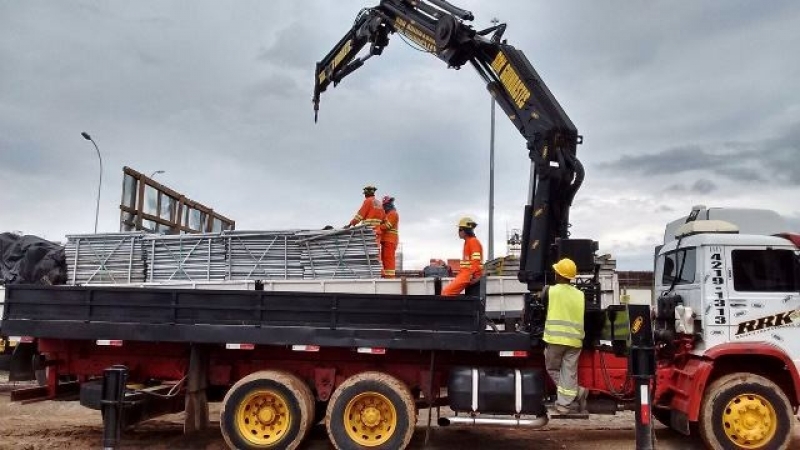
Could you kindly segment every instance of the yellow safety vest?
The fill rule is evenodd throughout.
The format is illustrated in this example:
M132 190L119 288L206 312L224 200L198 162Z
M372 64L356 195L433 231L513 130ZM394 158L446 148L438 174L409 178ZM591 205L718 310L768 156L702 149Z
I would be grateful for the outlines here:
M584 337L584 322L585 300L584 293L569 284L557 284L548 288L548 308L544 331L543 340L548 343L580 348Z

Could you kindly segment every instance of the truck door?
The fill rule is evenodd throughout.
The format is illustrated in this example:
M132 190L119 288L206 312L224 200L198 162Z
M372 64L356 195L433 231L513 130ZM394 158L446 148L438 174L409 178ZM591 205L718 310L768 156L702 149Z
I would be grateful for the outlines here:
M725 251L725 247L719 246L705 246L702 251L703 257L703 303L695 313L702 318L704 334L704 343L706 348L729 342L732 317L732 301L728 287L727 279L729 260L729 256Z
M730 304L732 319L730 331L732 342L752 341L767 342L782 348L797 363L800 353L800 297L798 293L798 284L795 251L791 248L779 248L764 246L752 246L748 247L730 247L727 252L730 263L727 276L730 295Z
M700 289L702 278L699 274L700 267L698 259L698 247L682 247L676 250L667 251L660 255L656 262L655 287L657 296L668 294L679 295L684 306L690 308L699 315L701 298ZM670 314L670 321L674 323L674 316Z

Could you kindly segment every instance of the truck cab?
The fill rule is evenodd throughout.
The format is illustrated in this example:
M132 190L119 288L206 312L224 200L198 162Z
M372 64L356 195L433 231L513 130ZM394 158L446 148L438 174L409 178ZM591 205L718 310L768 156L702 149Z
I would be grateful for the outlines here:
M766 342L783 350L796 362L800 362L800 330L796 329L800 321L800 278L798 274L798 249L791 240L783 237L725 233L709 231L687 236L664 245L660 251L656 261L655 288L659 298L681 298L676 302L676 331L696 336L698 340L693 352L700 354L715 346L727 343Z
M654 415L659 421L684 434L699 434L709 448L786 448L800 400L798 396L800 357L800 236L786 233L766 235L752 228L776 225L753 220L754 215L749 211L742 231L738 225L728 221L700 218L696 208L681 225L674 223L668 225L664 244L656 249L654 286L656 298L654 330L656 344L657 384L654 402Z

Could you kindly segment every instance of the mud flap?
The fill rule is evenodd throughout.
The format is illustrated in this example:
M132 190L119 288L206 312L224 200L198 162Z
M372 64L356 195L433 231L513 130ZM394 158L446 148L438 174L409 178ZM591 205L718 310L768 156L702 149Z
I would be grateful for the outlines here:
M36 374L34 368L34 359L38 357L35 343L19 343L15 348L12 354L9 366L9 381L27 381L36 380Z

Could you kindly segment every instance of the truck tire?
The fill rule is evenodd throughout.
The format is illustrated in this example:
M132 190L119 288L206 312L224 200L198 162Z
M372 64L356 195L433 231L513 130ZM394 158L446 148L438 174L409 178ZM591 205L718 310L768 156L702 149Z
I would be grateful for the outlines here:
M720 378L712 383L708 388L702 402L698 426L700 437L709 449L726 450L743 448L750 450L777 450L787 448L792 437L792 427L795 420L791 405L785 393L772 381L762 376L746 373L734 373Z
M325 419L326 427L330 440L337 450L359 450L368 448L375 450L401 450L406 448L412 438L416 424L415 402L408 387L401 381L389 375L378 372L365 372L350 377L336 389L329 402Z
M233 385L224 398L220 415L220 427L224 439L230 448L242 450L249 449L292 450L298 447L305 437L313 424L314 406L314 399L308 385L294 375L285 372L268 370L254 373L243 378Z

